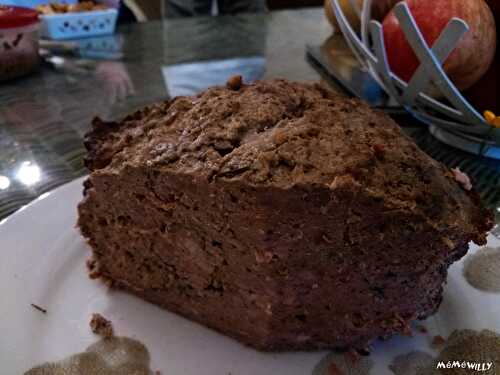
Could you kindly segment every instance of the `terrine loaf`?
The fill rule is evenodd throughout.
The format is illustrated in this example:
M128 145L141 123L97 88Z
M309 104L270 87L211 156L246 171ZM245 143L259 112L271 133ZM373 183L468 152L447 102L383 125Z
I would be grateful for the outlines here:
M86 141L90 174L84 185L84 198L79 207L79 227L93 250L88 263L91 277L104 279L110 284L219 331L261 350L293 350L339 348L365 348L373 339L406 332L410 321L434 314L440 303L448 266L467 252L470 240L483 245L493 219L463 177L430 158L411 141L388 116L359 101L339 96L317 85L274 80L245 85L238 77L229 80L227 87L213 87L194 97L180 97L145 108L119 122L95 121Z

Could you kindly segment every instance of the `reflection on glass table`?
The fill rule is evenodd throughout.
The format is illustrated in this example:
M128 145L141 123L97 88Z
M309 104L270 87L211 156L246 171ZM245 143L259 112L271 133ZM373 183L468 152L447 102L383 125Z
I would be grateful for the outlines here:
M209 87L216 85L224 85L230 76L237 75L242 75L244 83L249 83L262 78L265 71L265 59L262 57L251 57L247 58L239 58L213 61L186 63L174 65L166 66L162 68L163 75L169 96L172 97L183 95L194 95Z
M123 51L125 41L122 35L110 35L106 36L80 39L68 41L41 41L42 55L45 62L57 71L70 77L74 75L76 80L88 79L87 75L94 75L92 78L99 82L106 94L106 102L112 105L119 101L122 101L135 93L134 86L124 62L120 61L124 56Z
M163 20L163 34L164 44L168 47L165 51L165 64L162 68L163 77L170 97L181 95L193 95L213 85L224 85L228 78L233 75L242 75L244 82L251 82L263 78L266 68L266 61L265 54L269 17L262 15L252 15L252 17L244 16L221 17L217 19L210 17L203 17L196 19L196 23L184 23L168 20Z
M389 112L404 113L404 111L397 102L390 98L386 94L375 80L370 76L369 72L362 68L341 35L335 34L326 39L321 46L311 45L307 45L307 52L309 60L325 77L335 81L344 90L350 95L361 98L373 106Z
M42 50L42 54L63 55L67 55L75 57L79 57L84 59L107 60L118 60L123 58L124 54L123 50L125 41L123 35L118 34L114 35L111 35L63 41L43 40L40 41L40 46Z

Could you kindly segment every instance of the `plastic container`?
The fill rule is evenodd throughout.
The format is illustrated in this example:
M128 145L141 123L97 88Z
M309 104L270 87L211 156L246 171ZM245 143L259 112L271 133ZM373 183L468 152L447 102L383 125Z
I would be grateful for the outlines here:
M41 29L41 33L42 37L57 40L64 40L109 35L114 33L119 12L115 9L107 9L94 11L68 13L49 15L44 15L40 16L42 22Z
M1 0L1 4L5 5L9 5L22 7L29 8L35 8L40 5L44 5L51 2L56 2L55 0L49 1L51 0ZM59 4L74 4L78 2L78 0L57 0L58 5Z
M39 39L38 32L40 23L38 13L32 9L19 7L0 5L0 81L4 81L25 75L34 71L37 67L39 63L38 44Z

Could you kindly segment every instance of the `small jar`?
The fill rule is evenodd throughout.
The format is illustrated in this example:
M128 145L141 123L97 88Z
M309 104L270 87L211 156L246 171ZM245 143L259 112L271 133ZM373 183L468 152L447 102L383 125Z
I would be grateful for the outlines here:
M0 5L0 81L3 81L18 77L33 72L39 64L38 39L39 20L37 11L27 8Z

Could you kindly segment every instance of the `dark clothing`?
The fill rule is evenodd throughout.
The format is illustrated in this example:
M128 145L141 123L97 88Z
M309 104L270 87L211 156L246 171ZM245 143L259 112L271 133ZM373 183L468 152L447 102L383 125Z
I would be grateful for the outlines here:
M221 14L231 14L244 13L248 12L253 13L265 12L267 8L266 7L266 0L251 0L247 1L237 0L217 0L219 12Z
M137 20L135 16L131 10L122 2L119 9L118 23L120 24L127 23L136 22Z
M210 15L212 12L212 0L166 0L165 5L166 14L167 18L185 17L205 15ZM249 12L256 13L266 11L266 0L217 0L217 5L219 14L233 14Z

